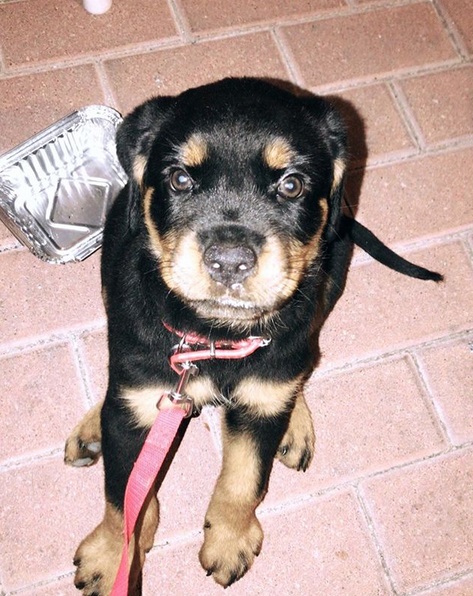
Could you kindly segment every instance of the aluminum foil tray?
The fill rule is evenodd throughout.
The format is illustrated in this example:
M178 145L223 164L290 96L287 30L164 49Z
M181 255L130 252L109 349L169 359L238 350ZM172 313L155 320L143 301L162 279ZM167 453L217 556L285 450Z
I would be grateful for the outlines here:
M116 157L115 142L116 130L122 119L118 112L106 106L88 106L69 115L4 155L0 156L0 218L15 236L38 257L49 262L60 263L83 260L101 245L105 217L113 201L128 179Z

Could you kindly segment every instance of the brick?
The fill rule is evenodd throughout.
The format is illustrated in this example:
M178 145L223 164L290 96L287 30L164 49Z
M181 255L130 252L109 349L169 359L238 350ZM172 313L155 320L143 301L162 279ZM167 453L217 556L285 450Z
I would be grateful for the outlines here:
M357 218L376 233L384 242L389 243L410 240L429 235L462 230L470 226L473 219L473 203L470 199L470 193L473 186L473 171L470 166L473 158L473 149L466 149L382 167L369 170L364 174L357 213ZM351 194L350 201L357 195Z
M62 456L0 472L0 498L2 505L0 512L0 566L5 590L13 590L71 572L73 555L80 541L100 521L103 510L97 506L99 496L102 490L102 473L100 467L85 469L70 468L63 465Z
M94 68L89 65L62 69L5 79L0 79L0 129L2 133L0 137L0 152L5 152L12 148L73 111L87 105L104 103L104 98ZM3 9L0 4L0 14Z
M95 254L83 262L64 265L53 265L41 261L25 250L17 250L0 254L0 267L4 273L4 280L0 288L0 319L2 323L2 334L1 341L5 343L10 342L23 341L28 338L37 339L52 333L80 328L91 323L96 324L103 322L104 313L101 301L99 271L100 267L98 255Z
M257 23L274 21L295 18L303 18L327 10L343 7L343 0L294 0L290 3L280 0L274 0L270 3L260 2L255 3L248 0L242 0L238 2L221 1L217 4L211 0L182 0L181 4L192 30L198 32L207 31L213 29L229 27L236 28Z
M390 473L364 484L364 493L387 564L390 569L396 588L403 592L471 570L473 563L473 515L471 504L473 497L473 455L471 450L458 452L449 456L441 457Z
M41 350L28 352L11 357L0 359L0 375L3 380L2 391L8 398L3 405L2 440L0 450L0 459L2 460L21 455L63 447L69 429L73 427L85 409L80 405L83 398L81 383L75 368L70 347L66 345L60 345Z
M61 8L56 0L42 0L42 2L21 2L0 5L0 35L5 63L8 69L54 60L63 60L96 52L102 52L116 48L164 39L176 36L176 29L166 1L162 0L135 0L132 4L116 2L110 11L99 17L92 16L85 11L80 2L70 2L66 8Z
M403 80L402 86L415 116L420 125L423 134L428 144L452 141L460 137L473 134L473 108L472 104L473 90L473 67L470 67L436 73Z
M299 24L282 29L306 85L311 86L333 85L385 76L421 65L432 64L453 59L456 55L445 31L432 6L427 3L416 3L411 5L381 9L359 14Z
M122 111L126 113L138 104L152 96L178 93L188 88L211 82L229 76L250 76L287 78L287 73L274 43L269 33L261 33L229 39L207 42L151 53L138 55L107 62L105 66ZM182 69L184 63L186 68Z
M473 283L470 264L461 245L454 243L441 246L437 246L421 252L403 255L413 262L444 273L447 280L439 284L412 279L395 272L377 263L355 267L349 273L345 292L323 329L319 339L323 357L321 366L339 364L354 359L376 355L457 331L470 328L471 322L471 306L469 298L473 291Z
M455 444L459 445L473 439L473 407L471 377L472 369L472 346L465 340L459 343L445 345L425 350L420 353L420 359L434 399L441 412L442 417Z
M268 496L269 504L338 484L428 455L441 449L443 444L438 425L427 405L414 370L406 359L398 359L374 366L357 369L353 372L328 376L314 375L306 388L306 395L313 417L317 440L315 456L309 470L303 474L288 470L279 463L275 465Z

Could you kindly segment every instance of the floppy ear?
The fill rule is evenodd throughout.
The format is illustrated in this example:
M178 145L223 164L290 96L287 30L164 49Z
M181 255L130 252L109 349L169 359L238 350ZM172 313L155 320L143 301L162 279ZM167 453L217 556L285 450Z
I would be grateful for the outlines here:
M347 136L345 124L338 110L331 103L320 97L315 96L306 99L308 107L310 108L312 115L316 117L316 125L321 132L332 159L332 175L329 199L329 213L326 236L327 241L333 240L337 235L341 214L345 175L347 163Z
M128 230L133 234L139 230L141 218L141 206L140 202L142 181L153 142L157 135L165 118L174 102L174 97L161 97L151 99L138 107L126 117L117 130L116 138L117 156L122 166L129 178L127 189L128 194L127 205Z
M167 114L176 100L172 97L165 96L151 99L134 109L124 120L118 129L116 137L117 155L122 166L129 178L140 185L141 183L153 142L157 135Z

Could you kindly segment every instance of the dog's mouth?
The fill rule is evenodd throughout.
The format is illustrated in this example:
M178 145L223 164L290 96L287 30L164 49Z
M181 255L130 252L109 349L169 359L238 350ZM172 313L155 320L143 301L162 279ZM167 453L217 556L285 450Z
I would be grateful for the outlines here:
M159 256L160 270L166 285L201 316L222 322L244 321L253 322L276 311L293 294L300 277L292 270L290 260L280 239L275 236L267 236L257 249L240 244L211 244L203 248L195 233L184 234L179 238L173 237L168 244L165 240L161 245L164 249Z

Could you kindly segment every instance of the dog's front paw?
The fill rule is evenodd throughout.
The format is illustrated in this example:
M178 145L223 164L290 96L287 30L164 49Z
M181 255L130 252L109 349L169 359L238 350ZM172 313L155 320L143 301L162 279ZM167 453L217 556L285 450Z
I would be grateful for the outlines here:
M101 441L100 412L103 404L98 404L88 411L82 420L76 426L66 441L64 459L65 463L76 467L89 466L97 462L101 454Z
M280 445L276 457L285 465L290 468L300 471L306 471L310 464L313 458L315 441L311 437L307 436L301 440L296 437L287 436Z
M315 434L311 415L304 398L301 394L297 400L289 422L288 428L279 446L276 456L280 461L288 467L293 469L306 471L312 460L315 449Z
M205 539L199 554L200 564L207 571L207 575L211 575L218 584L227 587L242 577L252 565L255 557L259 555L263 540L263 532L260 524L254 513L247 523L240 523L233 525L225 521L214 523L207 519L204 527Z
M108 596L111 592L121 557L121 543L120 538L112 535L102 523L89 535L83 540L76 552L73 563L77 567L74 579L74 584L77 589L81 590L84 596Z

